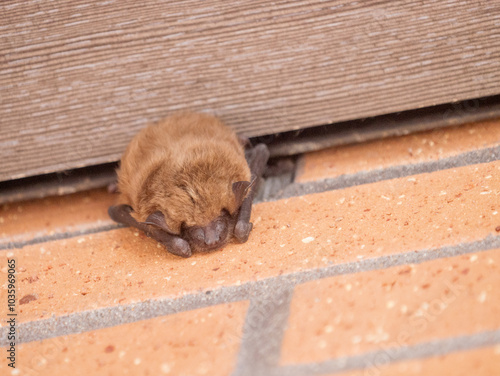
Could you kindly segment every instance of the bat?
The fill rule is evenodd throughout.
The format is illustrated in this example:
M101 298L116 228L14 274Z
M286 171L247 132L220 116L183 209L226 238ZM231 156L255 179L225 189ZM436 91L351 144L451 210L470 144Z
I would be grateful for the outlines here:
M182 111L143 129L134 137L123 154L117 174L119 195L118 204L107 209L110 217L116 222L137 228L164 245L170 253L183 257L190 257L193 251L209 251L222 248L231 241L246 242L253 227L250 221L252 204L258 184L269 158L269 152L266 145L259 144L245 151L244 145L248 140L241 138L214 116Z

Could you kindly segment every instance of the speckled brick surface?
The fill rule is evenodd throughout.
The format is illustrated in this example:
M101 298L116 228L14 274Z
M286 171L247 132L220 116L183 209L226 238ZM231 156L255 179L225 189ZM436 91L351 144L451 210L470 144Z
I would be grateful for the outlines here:
M107 207L113 204L115 199L112 195L108 194L106 189L98 189L64 196L48 197L43 199L0 205L0 245L15 242L28 241L40 237L82 231L112 223L107 213Z
M417 265L406 265L387 269L328 278L306 283L296 287L292 299L288 327L285 333L282 351L282 363L311 363L391 347L408 346L438 338L445 338L457 333L466 334L499 329L500 299L500 249L425 262Z
M500 340L500 299L498 295L500 254L500 124L492 121L368 143L307 155L294 183L310 194L289 197L294 190L279 192L273 201L255 204L252 215L254 228L247 244L232 244L221 250L184 259L172 255L154 241L134 229L117 227L107 217L107 208L117 197L101 190L2 206L0 213L0 300L7 302L7 259L16 260L17 369L8 368L6 359L1 360L0 373L16 375L118 374L225 375L343 375L448 374L500 374L498 359ZM7 303L0 304L0 345L4 354L8 348ZM406 168L431 161L433 168ZM334 177L336 185L324 186L324 179ZM342 181L342 174L349 174L352 180Z
M417 360L405 361L390 364L390 357L385 358L378 363L364 369L347 373L336 374L340 376L398 376L403 375L412 376L416 375L437 376L445 375L464 376L474 375L477 376L488 376L497 375L500 368L500 345L466 351L461 351L454 353Z
M401 137L396 137L359 144L322 150L304 155L295 181L301 182L312 181L365 171L383 168L395 165L411 164L441 159L469 151L500 144L500 119L472 124L466 124L461 126L439 129L432 131L413 134Z
M20 374L36 374L85 375L106 374L115 375L230 375L234 368L241 339L245 313L248 306L247 301L205 308L144 321L71 335L22 344L18 347L20 352L27 355L20 358L19 367ZM0 367L1 375L7 375L9 371L4 362Z

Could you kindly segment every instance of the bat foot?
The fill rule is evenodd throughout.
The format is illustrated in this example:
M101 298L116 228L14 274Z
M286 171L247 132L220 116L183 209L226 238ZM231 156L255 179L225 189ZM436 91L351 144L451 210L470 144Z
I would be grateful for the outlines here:
M116 206L110 206L108 209L108 214L112 220L118 223L126 224L130 225L131 222L136 221L131 217L130 213L133 211L131 207L127 205L118 205Z
M177 237L167 244L163 243L166 247L169 252L175 255L186 258L190 257L192 254L192 252L188 242L181 238Z
M238 221L235 227L234 231L234 235L237 240L241 243L245 243L248 239L251 231L254 225L250 222Z

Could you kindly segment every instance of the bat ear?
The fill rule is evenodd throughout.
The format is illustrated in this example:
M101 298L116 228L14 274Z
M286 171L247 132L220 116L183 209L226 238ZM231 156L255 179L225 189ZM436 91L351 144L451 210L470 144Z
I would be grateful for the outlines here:
M148 216L145 222L142 222L145 224L154 226L159 228L170 234L176 235L176 233L170 229L166 223L165 218L162 212L160 211L156 211L154 212Z
M255 180L253 180L252 183L247 181L239 181L232 184L232 190L235 196L236 201L238 205L238 207L240 206L250 190L253 187Z

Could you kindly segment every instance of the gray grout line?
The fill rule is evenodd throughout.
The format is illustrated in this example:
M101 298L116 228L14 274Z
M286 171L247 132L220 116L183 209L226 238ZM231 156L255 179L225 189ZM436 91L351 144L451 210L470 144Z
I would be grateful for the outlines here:
M279 291L266 292L252 299L246 316L236 369L232 375L235 376L258 376L266 374L278 364L280 357L282 340L288 320L290 304L292 297L293 289L288 286Z
M414 175L433 172L470 165L493 162L494 161L500 160L500 146L472 151L435 161L389 167L370 171L363 171L353 174L343 175L335 178L331 178L320 181L301 183L292 183L286 188L271 197L266 198L264 201L272 201L309 194L341 189ZM62 233L35 238L27 241L21 241L5 243L0 243L0 250L21 248L28 245L37 244L55 240L65 239L88 234L103 232L125 227L126 226L115 224L117 225L108 225L75 232ZM263 201L254 201L257 203Z
M386 348L353 356L343 357L318 363L290 365L277 368L268 373L267 375L280 376L303 376L333 374L346 372L356 370L365 370L365 374L374 375L380 374L380 368L386 365L403 361L428 358L500 344L500 330L492 330L463 336L440 339L409 346Z
M150 299L145 301L123 305L102 308L74 313L69 315L24 323L18 325L19 337L18 343L23 343L91 331L154 318L216 305L245 300L254 294L251 286L233 286L222 289L185 295L179 298L166 298L154 300ZM0 346L6 346L6 328L0 328Z
M319 181L300 183L294 183L288 186L275 197L273 197L269 200L281 199L309 194L341 189L388 180L410 176L419 174L428 173L471 165L491 162L500 160L500 145L494 147L467 152L454 156L441 159L435 161L423 162L394 166L368 171L363 171L352 174L346 174L333 178L329 178Z
M254 282L248 282L238 286L221 287L211 291L192 293L179 298L164 298L74 313L69 315L22 323L17 326L19 337L18 344L95 330L153 318L215 305L251 299L258 296L291 290L297 285L306 282L340 275L384 269L396 266L420 263L437 259L462 255L469 253L485 251L500 248L500 236L489 235L482 240L434 249L427 249L384 256L364 260L332 265L321 268L306 270L269 278ZM7 346L7 327L0 327L0 346Z
M27 246L37 244L44 243L52 241L72 238L80 236L104 232L127 227L121 224L108 224L110 225L99 226L76 231L56 233L52 235L41 236L25 241L13 241L4 243L0 243L0 250L18 249Z

